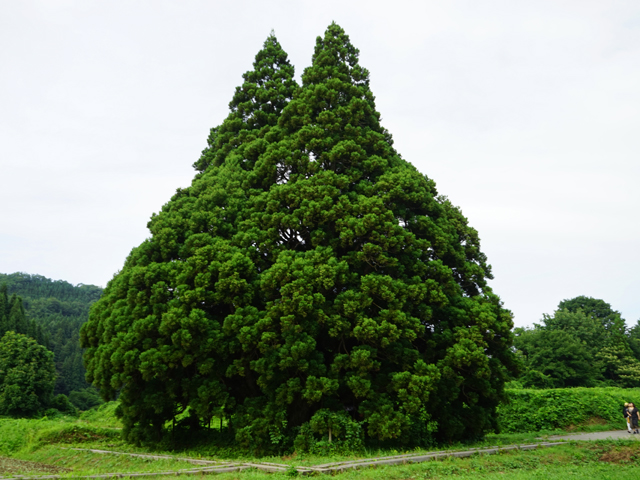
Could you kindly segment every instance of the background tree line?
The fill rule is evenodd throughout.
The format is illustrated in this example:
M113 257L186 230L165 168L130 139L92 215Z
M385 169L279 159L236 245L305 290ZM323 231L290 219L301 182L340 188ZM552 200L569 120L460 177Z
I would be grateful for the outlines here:
M0 274L0 339L8 332L14 332L32 339L51 353L54 369L52 396L66 395L77 407L84 409L96 404L99 400L97 393L85 380L85 370L82 359L82 349L79 343L79 328L87 319L90 306L101 296L102 289L92 285L73 285L61 280L55 281L40 275L31 275L23 273ZM33 348L30 342L25 343L14 336L9 343L19 342L25 348ZM41 406L51 406L54 398L61 398L51 396L50 401L44 401Z
M525 368L518 381L523 387L542 388L609 386L632 387L640 387L640 321L630 329L619 312L612 309L610 305L603 300L582 296L562 301L553 315L543 315L542 322L528 329L515 328L515 346L520 353Z

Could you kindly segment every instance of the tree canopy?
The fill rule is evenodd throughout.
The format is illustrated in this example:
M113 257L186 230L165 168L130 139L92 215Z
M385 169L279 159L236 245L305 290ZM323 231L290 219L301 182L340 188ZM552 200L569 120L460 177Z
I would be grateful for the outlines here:
M31 338L13 331L8 331L0 340L0 415L25 416L32 416L43 410L51 403L55 381L55 370L52 353Z
M294 444L299 448L327 435L336 441L357 430L370 440L419 445L438 439L451 440L474 437L495 427L495 408L502 399L505 381L518 370L512 347L512 317L486 283L492 276L477 233L458 209L437 192L434 181L419 172L395 151L390 133L382 127L369 84L369 72L359 64L359 53L340 26L333 24L317 39L311 66L304 70L301 87L293 81L294 70L273 33L267 40L230 105L231 112L222 125L213 129L201 159L193 165L198 172L190 188L180 189L148 224L152 236L133 250L94 306L81 333L89 377L107 399L119 392L125 437L131 441L162 438L168 421L179 415L185 428L198 428L217 416L225 417L239 445L262 450L281 450Z
M635 339L636 329L628 330L624 319L603 300L582 296L561 301L554 315L543 315L543 322L532 329L516 329L515 347L524 355L525 371L521 380L526 387L562 387L608 385L625 386L629 387L640 386L640 352Z

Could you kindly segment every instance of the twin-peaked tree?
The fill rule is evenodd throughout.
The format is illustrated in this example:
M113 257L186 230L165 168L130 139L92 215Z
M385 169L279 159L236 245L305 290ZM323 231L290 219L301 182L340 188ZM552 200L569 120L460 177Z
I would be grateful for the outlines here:
M317 41L311 65L304 72L300 89L293 80L293 71L275 38L270 36L231 104L231 113L221 126L212 130L208 148L194 166L200 171L190 188L179 191L148 224L153 236L134 250L94 307L82 333L89 376L107 397L120 392L126 438L133 440L162 436L167 421L187 410L189 429L208 424L213 416L225 416L239 444L264 450L306 446L323 434L335 440L362 427L368 438L421 445L434 439L471 438L495 427L495 409L502 398L504 382L515 371L510 316L485 281L492 276L476 234L459 210L437 194L435 184L398 155L376 109L367 71L358 64L358 53L343 30L333 23Z

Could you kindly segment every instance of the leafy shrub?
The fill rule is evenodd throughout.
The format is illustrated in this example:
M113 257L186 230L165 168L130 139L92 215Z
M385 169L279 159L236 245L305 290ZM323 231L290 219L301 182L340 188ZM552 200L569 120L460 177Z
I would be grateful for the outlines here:
M300 432L293 443L296 450L302 452L309 452L317 454L326 454L345 453L362 450L363 446L364 433L361 424L352 419L349 415L343 412L333 412L327 409L321 409L313 415L311 419L301 427Z
M89 387L81 390L72 391L69 395L69 399L74 406L79 410L84 411L88 410L103 403L102 399L101 399L97 390L93 387Z
M612 387L605 388L572 388L539 390L533 389L508 390L507 395L509 402L498 407L500 429L504 432L531 432L545 430L561 429L574 425L581 425L587 423L594 418L602 419L610 423L623 425L622 407L625 402L632 402L640 406L640 389L627 389Z
M32 339L24 335L9 331L0 340L0 414L21 417L33 416L42 411L50 403L55 383L55 370L53 358L53 353Z
M51 419L55 419L64 416L62 412L59 410L55 408L49 408L43 412L43 418Z
M78 415L78 411L74 405L70 402L68 397L64 394L60 394L55 397L51 403L51 407L56 410L63 414L71 415L75 416ZM50 412L47 416L51 413L49 409L45 413Z

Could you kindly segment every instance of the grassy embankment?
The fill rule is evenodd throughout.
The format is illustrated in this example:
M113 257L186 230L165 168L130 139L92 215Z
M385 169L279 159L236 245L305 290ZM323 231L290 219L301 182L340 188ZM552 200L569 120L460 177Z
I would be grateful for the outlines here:
M64 417L53 419L0 419L0 458L0 476L32 473L39 474L54 473L73 476L106 473L171 471L198 468L192 464L176 459L152 459L90 453L71 448L94 448L124 452L151 452L124 444L119 437L118 422L113 413L114 405L110 404L96 411L85 412L80 418ZM430 478L503 478L506 473L513 479L526 478L610 478L623 479L640 478L640 440L572 443L531 451L506 452L496 455L444 460L411 465L382 467L346 472L335 476L346 479L359 478L413 479ZM609 403L621 399L633 401L640 390L604 389L575 389L571 391L516 391L517 402L502 408L502 414L523 416L527 418L550 418L547 426L560 422L570 430L620 429L622 425L615 415L620 409L616 403L610 408ZM217 460L235 457L236 460L272 462L299 466L320 464L350 459L407 453L395 451L364 451L357 454L325 456L303 455L257 458L228 449L221 450L209 444L202 443L181 451L153 451L179 456ZM538 437L567 431L555 428L534 432L491 434L484 441L470 445L448 445L446 449L462 449L472 446L503 445L534 442ZM286 474L268 474L257 470L217 475L221 479L283 479ZM581 406L589 411L580 418L572 412ZM561 417L564 411L569 418Z
M621 410L625 402L632 402L640 406L640 388L626 389L614 387L601 387L597 388L577 388L536 390L530 389L508 390L509 403L498 408L502 432L531 432L560 429L569 431L608 430L625 428Z
M134 450L120 439L119 423L113 413L116 404L107 404L99 409L83 413L80 418L64 416L51 419L22 419L0 418L0 476L23 474L68 474L74 476L100 473L141 472L192 469L195 465L179 460L150 459L127 456L101 455L83 451L72 450L75 448L94 448L118 451L130 451Z

